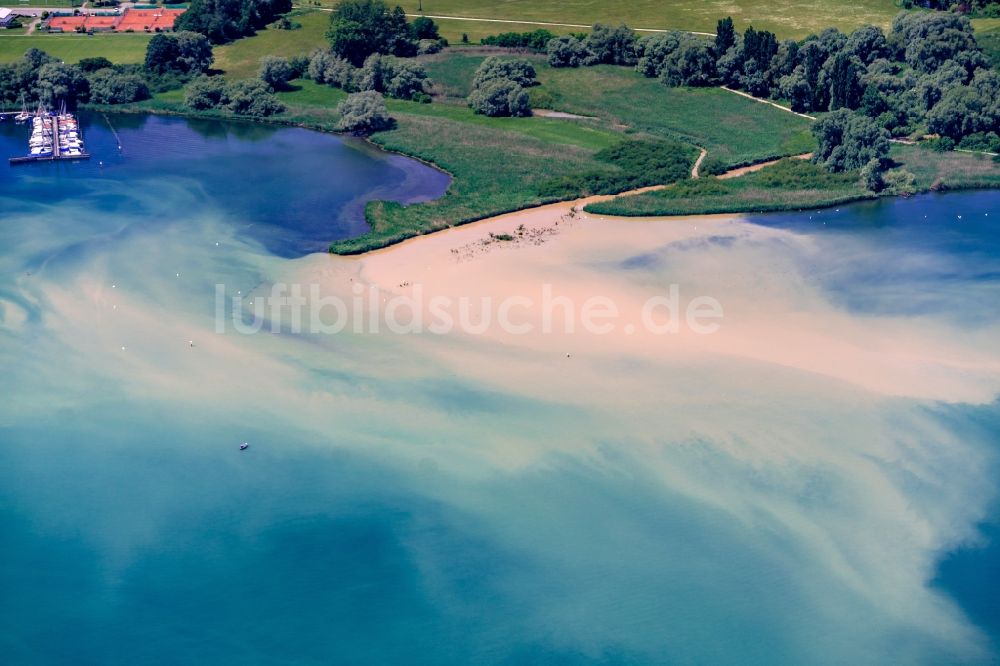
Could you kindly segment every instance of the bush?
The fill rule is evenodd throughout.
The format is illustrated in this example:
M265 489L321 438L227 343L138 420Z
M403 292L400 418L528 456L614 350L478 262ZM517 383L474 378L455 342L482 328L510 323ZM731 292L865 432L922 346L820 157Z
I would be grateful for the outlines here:
M411 100L427 94L431 84L423 67L420 63L402 61L393 57L374 54L367 58L362 68L356 71L354 76L355 88L360 91L372 91L385 94L398 99Z
M946 136L944 137L936 137L922 141L920 145L925 148L937 152L948 152L954 150L956 145L954 139Z
M442 45L439 40L429 39L422 39L417 44L417 51L418 55L427 55L437 53L442 50Z
M95 72L99 70L112 67L113 63L105 57L90 57L81 59L77 65L83 73L88 73Z
M702 162L699 168L699 176L714 176L723 174L728 170L728 166L725 162L715 155L709 154Z
M223 102L225 94L225 81L219 77L209 77L204 75L190 82L185 91L185 105L194 110L206 110L219 107Z
M271 116L284 111L285 107L271 92L270 87L263 81L259 79L249 79L235 82L226 86L224 93L227 109L234 114L259 118Z
M508 32L485 37L481 40L481 44L505 48L520 49L527 49L542 53L547 50L548 45L556 36L548 30L540 29L530 32Z
M507 79L523 87L530 87L538 84L537 75L531 63L523 59L503 59L496 56L492 56L485 59L476 70L473 82L473 87L478 88L490 81L501 79Z
M383 97L379 93L372 91L365 91L350 95L336 107L336 111L341 117L337 127L341 130L355 133L368 134L386 129L392 126L392 121L388 114Z
M482 86L475 88L468 98L469 105L476 113L492 117L509 116L528 116L531 112L528 94L521 85L510 79L501 78L487 81Z
M593 55L587 49L582 41L572 36L563 36L550 40L547 45L548 63L553 68L576 67L589 64L593 59Z
M883 176L884 191L891 194L904 195L904 196L914 194L917 190L914 174L905 169L896 169L891 171L886 172Z
M959 148L970 150L1000 153L1000 136L995 132L992 131L988 132L981 132L970 134L962 138L958 145Z
M336 55L328 50L317 49L313 53L309 61L307 72L308 77L317 83L324 84L347 90L351 89L354 72L354 68L349 61Z
M261 66L259 72L259 78L272 88L278 90L286 87L288 82L292 78L293 72L292 68L287 58L269 55L261 59Z

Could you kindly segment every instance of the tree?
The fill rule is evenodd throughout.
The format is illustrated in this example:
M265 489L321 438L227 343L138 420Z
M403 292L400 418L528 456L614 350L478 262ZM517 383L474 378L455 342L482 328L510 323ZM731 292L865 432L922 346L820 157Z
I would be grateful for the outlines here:
M873 192L878 192L883 188L884 184L882 177L883 173L883 166L881 160L876 158L869 161L862 169L860 175L860 184L867 190Z
M665 62L681 45L687 34L677 31L669 31L661 33L657 33L641 39L637 42L636 53L637 57L636 70L650 78L659 77L663 71Z
M889 46L885 35L880 28L870 25L865 25L855 30L849 37L844 47L849 54L856 57L867 65L878 59L886 56L889 52Z
M390 10L383 0L343 0L336 8L331 17L331 24L327 34L333 52L349 61L356 66L361 66L367 57L375 53L383 54L412 55L416 49L405 16L400 7Z
M195 32L183 31L175 33L158 33L150 41L147 47L145 62L145 68L150 72L156 74L174 73L188 75L197 75L207 70L213 61L213 57L211 44L205 36Z
M637 38L634 31L627 26L623 24L616 27L603 24L594 24L591 32L583 41L585 47L592 55L592 64L602 64L635 65L637 60L636 53Z
M492 117L505 116L528 116L531 111L527 92L515 81L500 78L487 81L481 86L473 90L468 99L469 105L476 113Z
M426 16L422 16L415 19L411 25L411 32L414 40L439 40L440 36L438 27L432 19Z
M379 93L372 91L365 91L350 95L338 105L336 111L341 117L338 126L339 130L365 134L380 131L391 127L392 121L387 111L383 97Z
M88 78L90 91L89 102L96 104L123 104L148 99L150 95L149 89L144 79L136 74L117 72L110 68L102 68L91 73Z
M537 84L537 74L531 63L524 59L503 59L497 56L490 56L484 60L476 70L473 81L473 87L480 87L487 82L498 79L508 79L523 87L529 87Z
M732 18L727 16L726 18L718 20L716 34L714 41L714 47L717 57L721 57L732 47L736 44L736 34Z
M874 159L884 161L888 155L890 145L888 132L873 120L845 109L839 109L822 118L813 125L812 131L818 142L818 148L814 156L813 161L824 166L831 171L836 172L860 169Z
M587 49L582 41L572 36L562 36L550 40L547 45L547 60L549 65L554 68L567 67L578 67L589 63L593 56Z
M864 89L860 80L860 73L863 69L859 60L845 51L841 51L829 59L826 67L829 71L828 78L830 85L830 110L841 108L855 109L859 106Z
M39 68L37 78L37 95L40 101L48 106L54 106L61 101L72 107L78 101L86 101L89 90L89 83L77 66L60 63L46 63Z
M197 32L207 37L212 43L221 44L249 35L273 22L279 17L292 9L291 0L192 0L188 10L176 20L175 30Z
M890 41L904 53L905 61L916 70L924 72L933 72L946 61L953 60L971 73L977 69L988 67L988 62L976 43L969 19L951 13L931 12L902 12L894 19Z
M81 71L85 73L95 72L102 69L112 67L113 63L105 57L90 57L81 59L77 64Z
M279 90L285 88L293 73L289 61L285 58L269 55L261 59L261 65L259 73L259 78L269 85L272 89Z

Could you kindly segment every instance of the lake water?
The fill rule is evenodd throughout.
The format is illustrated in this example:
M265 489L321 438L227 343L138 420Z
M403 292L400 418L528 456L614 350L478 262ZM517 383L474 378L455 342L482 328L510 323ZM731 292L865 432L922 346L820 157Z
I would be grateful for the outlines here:
M444 175L411 161L306 130L111 115L122 149L102 116L83 124L92 161L0 169L0 664L492 663L992 663L1000 659L1000 544L997 447L1000 442L1000 193L960 193L765 217L690 232L683 240L588 247L588 226L568 230L548 244L457 264L444 275L469 280L503 263L578 284L613 284L638 293L672 281L717 296L727 310L725 346L558 354L537 339L513 342L488 337L216 332L216 284L242 296L308 275L347 287L364 277L356 260L308 254L363 230L362 203L372 197L414 201L440 195L449 183ZM22 154L27 130L0 123L0 145L6 155ZM656 228L621 222L622 233L657 234Z

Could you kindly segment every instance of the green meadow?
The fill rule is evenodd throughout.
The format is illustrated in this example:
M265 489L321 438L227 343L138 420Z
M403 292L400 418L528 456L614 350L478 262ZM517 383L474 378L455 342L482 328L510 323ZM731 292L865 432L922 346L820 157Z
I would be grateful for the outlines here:
M588 26L598 22L618 24L624 22L635 28L672 29L713 32L719 17L731 15L740 30L751 24L756 28L770 30L782 37L800 38L834 25L846 32L866 23L887 27L899 9L894 0L857 0L853 2L809 0L735 0L723 3L686 0L502 0L400 0L400 4L407 13L416 14L422 12L427 15L577 24ZM446 38L454 41L464 32L472 34L481 30L482 23L471 21L451 21L442 24ZM500 31L533 29L538 26L506 26L510 24L490 24L490 30ZM322 6L333 7L336 0L318 0ZM575 28L550 28L554 32L564 32Z
M75 63L84 58L96 56L103 56L116 63L127 64L144 62L146 47L152 35L141 33L80 35L76 34L60 34L6 35L0 32L0 62L9 62L19 59L29 48L36 48L70 63Z

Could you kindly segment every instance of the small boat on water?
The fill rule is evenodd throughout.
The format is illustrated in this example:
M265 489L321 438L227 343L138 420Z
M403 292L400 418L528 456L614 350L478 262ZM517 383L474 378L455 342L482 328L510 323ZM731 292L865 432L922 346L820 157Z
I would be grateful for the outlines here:
M239 448L242 451L246 450L249 448L249 444L246 442L245 442L241 444Z
M15 121L20 123L28 120L31 116L28 112L24 93L21 94L22 105L22 109L20 113L15 116Z

